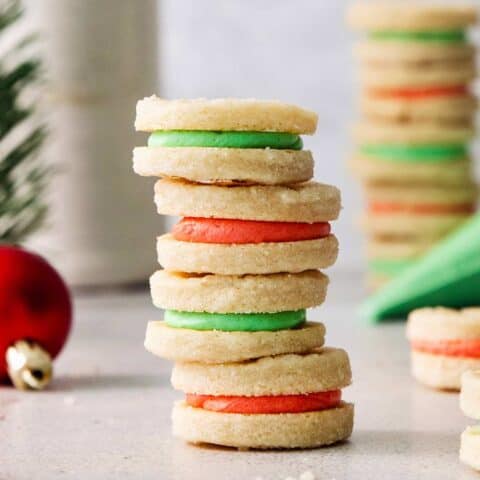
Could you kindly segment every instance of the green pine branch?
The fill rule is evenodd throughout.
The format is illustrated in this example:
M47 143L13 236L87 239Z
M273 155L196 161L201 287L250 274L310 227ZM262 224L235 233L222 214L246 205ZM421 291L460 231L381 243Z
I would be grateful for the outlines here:
M12 54L0 60L0 243L20 243L30 234L40 227L46 215L46 208L43 197L49 171L39 163L38 154L46 136L45 126L31 126L36 108L32 105L25 105L22 95L39 79L41 65L37 59L21 59L23 50L32 41L30 36L13 47ZM0 36L21 17L23 12L19 0L6 0L0 7ZM8 141L14 137L13 145ZM13 62L8 57L12 57L17 60Z

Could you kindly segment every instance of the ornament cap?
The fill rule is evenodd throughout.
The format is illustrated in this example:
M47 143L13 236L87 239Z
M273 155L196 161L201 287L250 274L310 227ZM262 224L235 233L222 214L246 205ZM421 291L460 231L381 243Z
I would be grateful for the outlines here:
M28 340L19 340L6 349L6 357L8 372L11 380L15 387L21 390L41 390L45 388L51 380L53 370L52 363L52 359L49 353L36 342Z

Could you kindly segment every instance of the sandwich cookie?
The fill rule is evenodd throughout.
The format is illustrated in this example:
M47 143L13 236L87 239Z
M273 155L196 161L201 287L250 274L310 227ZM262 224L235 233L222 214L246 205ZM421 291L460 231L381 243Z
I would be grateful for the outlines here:
M137 102L136 129L151 132L147 147L139 147L134 150L134 171L141 175L180 178L201 183L238 184L284 184L302 182L313 177L313 159L310 152L302 150L303 144L300 134L313 134L316 128L318 115L301 108L283 103L256 100L226 99L208 100L204 99L167 101L153 96Z
M284 272L292 273L329 267L335 262L338 252L338 242L335 236L330 234L330 226L328 222L307 223L289 222L269 222L206 218L185 218L173 228L172 234L161 235L157 241L158 262L167 270L197 273L213 273L223 275L266 274Z
M480 308L470 308L459 310L438 307L414 310L409 316L407 326L407 336L412 347L411 360L412 374L419 382L432 388L450 390L460 390L462 374L467 370L480 368Z
M281 273L266 275L227 275L191 274L162 270L154 273L150 279L151 293L154 305L160 308L179 311L192 312L225 313L270 313L290 311L304 309L320 305L325 299L329 278L318 270L309 270L298 273Z
M369 183L396 184L404 184L408 183L437 185L463 185L472 183L471 163L466 144L474 131L468 126L459 124L452 125L420 124L413 122L399 123L391 122L381 123L377 121L368 121L357 126L355 134L358 145L357 151L350 163L352 170L361 178Z
M464 85L446 87L438 86L434 87L408 88L374 88L366 89L361 96L360 107L365 117L374 121L394 122L410 122L421 123L426 122L438 124L471 124L476 110L477 101Z
M155 201L159 214L190 217L270 221L310 223L331 221L337 219L341 207L340 192L336 187L312 181L288 186L225 186L196 184L168 179L161 179L155 183Z
M186 394L185 400L176 404L173 413L173 426L174 434L192 443L209 443L240 448L270 449L275 448L311 448L334 443L350 437L353 425L353 405L341 401L341 389L351 384L351 372L347 354L341 349L325 348L302 355L290 354L267 357L245 362L210 365L198 363L176 363L172 375L172 385Z
M440 238L459 226L474 213L477 196L477 190L474 184L468 184L462 187L417 187L413 186L407 187L393 186L367 185L365 191L368 204L367 211L362 220L363 228L371 235L384 237L415 238L421 238L431 240Z
M462 36L453 32L462 31L477 22L477 12L475 6L461 5L426 5L407 3L370 2L357 2L348 9L347 20L350 26L359 30L378 32L383 32L386 39L394 37L398 40L409 41L442 42L462 40Z
M407 146L403 147L394 146L390 148L386 145L382 148L366 148L356 153L350 161L349 166L352 172L365 183L384 185L422 185L445 186L459 186L471 184L473 176L472 169L472 161L468 155L466 147L462 145L442 146Z
M480 370L471 370L464 373L461 378L460 406L465 415L475 419L480 420ZM466 428L461 437L460 460L467 465L475 469L480 471L480 425L472 426Z
M179 362L221 363L240 362L266 356L290 353L304 353L324 345L325 328L322 323L305 322L305 310L294 312L282 312L278 314L214 314L167 311L166 321L148 322L144 348L155 355ZM289 316L293 318L281 319ZM280 322L276 317L280 317Z

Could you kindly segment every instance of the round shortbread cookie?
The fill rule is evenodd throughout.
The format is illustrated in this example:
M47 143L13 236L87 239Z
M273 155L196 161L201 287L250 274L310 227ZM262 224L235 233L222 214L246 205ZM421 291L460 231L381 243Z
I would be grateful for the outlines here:
M366 198L369 202L394 203L405 205L429 205L450 206L470 204L474 203L478 196L478 189L472 182L466 185L447 188L446 187L426 186L402 186L368 185L365 189L365 194Z
M454 340L461 339L463 340L480 339L480 308L475 307L460 309L460 310L441 307L423 308L412 311L409 315L407 325L407 338L410 340L427 340L431 341L442 340Z
M215 330L203 331L179 328L173 328L162 322L157 321L148 323L145 341L145 348L155 355L179 362L221 363L238 362L271 355L277 355L289 353L303 353L322 346L324 342L325 328L321 323L308 322L297 328L273 331L244 332L240 331L230 332Z
M191 407L182 402L176 402L172 414L174 435L193 443L205 443L240 448L273 449L313 448L335 443L347 439L351 435L353 428L354 408L352 404L342 402L338 407L325 410L303 413L267 414L252 414L248 415L232 413L222 413Z
M452 30L465 28L475 23L477 19L477 11L473 5L453 5L441 4L433 5L414 3L386 2L357 2L348 9L347 20L351 27L362 30L376 30L421 31L444 30Z
M460 460L465 464L476 470L480 471L480 426L473 426L465 428L467 429L462 433L461 438L460 456Z
M414 185L449 186L458 186L467 185L472 183L472 163L470 159L462 158L453 161L439 162L406 162L385 160L360 154L358 154L349 161L349 166L353 173L364 182L368 184L389 185Z
M266 313L304 309L320 305L325 299L328 283L328 277L317 270L310 270L299 273L282 273L267 275L247 275L243 276L227 275L192 275L162 270L154 273L150 279L150 285L153 302L157 307L174 310L196 312L223 313Z
M431 249L435 242L428 239L424 239L420 238L416 239L394 239L392 238L388 239L375 237L369 239L367 246L367 256L371 259L377 258L398 259L413 259L421 256Z
M348 354L342 349L324 347L305 354L288 354L264 357L258 359L240 363L211 364L193 363L176 363L172 372L172 384L174 388L187 393L214 395L252 396L285 395L302 394L335 390L348 386L351 382L351 372Z
M294 273L309 270L327 268L335 263L338 253L338 242L334 234L319 239L289 242L278 242L239 244L221 244L188 242L175 240L170 233L157 238L157 251L159 263L167 270L194 273L211 273L223 275L265 274L285 272Z
M314 223L334 220L338 217L341 206L340 192L336 187L311 181L304 183L286 186L224 186L196 184L168 179L163 179L156 182L155 187L155 201L159 214L194 217L209 217L229 219L274 221Z
M362 65L359 71L360 82L365 86L379 88L422 87L454 86L467 84L474 80L476 76L476 70L474 58L470 60L444 61L432 62L425 66L421 67L415 64L387 62L381 63L371 63Z
M463 373L461 379L461 383L460 406L464 414L469 417L480 420L480 370L473 370Z
M224 148L180 147L136 147L133 152L133 166L136 173L143 176L149 176L181 178L200 183L235 184L259 184L272 185L296 183L307 181L313 177L313 160L311 152L304 150L251 149Z
M364 214L361 219L361 225L363 229L368 235L379 236L387 238L402 238L406 239L415 238L421 238L432 241L439 240L449 233L458 228L467 220L471 217L471 214L451 214L419 215L403 213L396 213L389 215L378 215Z
M267 101L252 99L238 99L234 98L220 99L189 99L167 100L152 96L140 100L137 104L135 126L138 131L171 130L199 130L222 131L261 131L284 132L302 134L313 134L316 129L318 117L315 113L296 106L275 101Z
M421 383L430 387L443 390L460 390L461 384L461 377L464 372L473 369L480 369L480 358L452 357L454 356L439 355L411 350L411 367L413 376Z
M399 123L391 122L389 123L375 122L371 120L357 124L354 129L354 136L357 142L361 144L398 144L405 145L428 144L448 144L463 143L469 141L474 135L473 127L461 124L457 125L448 124L448 125L429 124Z
M475 56L475 46L465 43L460 43L416 42L388 41L383 42L372 40L367 40L358 43L354 48L354 55L361 62L365 64L404 64L408 65L417 64L419 68L424 68L428 62L451 61L472 60Z
M395 97L384 97L376 96L364 93L361 98L361 103L360 107L365 117L376 122L384 121L409 122L413 122L417 123L428 122L439 124L458 123L471 123L476 110L477 104L475 97L467 94L463 95L449 96L428 97L420 99L414 99Z

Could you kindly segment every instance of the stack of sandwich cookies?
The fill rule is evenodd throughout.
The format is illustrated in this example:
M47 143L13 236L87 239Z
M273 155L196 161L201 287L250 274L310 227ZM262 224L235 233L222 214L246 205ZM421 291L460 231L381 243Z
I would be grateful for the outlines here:
M149 322L145 343L147 350L177 362L172 383L187 393L186 403L176 407L173 416L175 433L189 441L213 443L235 447L270 448L314 447L345 439L350 435L353 422L352 407L341 403L338 391L333 397L324 387L301 392L293 391L287 385L277 394L270 393L273 386L265 383L263 392L249 391L247 376L243 381L241 372L248 372L247 365L267 365L271 362L289 372L288 365L306 358L321 358L322 365L330 365L332 356L322 349L326 328L321 324L306 321L306 309L324 303L329 278L318 270L334 264L339 246L328 222L337 219L340 209L340 192L334 187L311 181L314 166L311 153L304 150L300 134L312 134L316 127L317 115L294 106L254 100L192 100L166 101L152 97L138 102L136 128L152 132L147 147L137 147L134 152L134 169L138 174L162 177L155 185L155 201L159 213L183 217L169 233L157 239L158 262L166 269L155 273L150 280L153 304L166 310L164 322ZM175 372L198 372L199 385L203 384L202 376L214 370L239 372L237 390L222 382L207 390L198 389L191 383L182 387ZM222 414L211 408L233 396L247 411L223 410ZM316 418L326 407L331 412L314 421L317 429L323 424L325 430L314 435L310 421L292 414ZM297 436L281 438L298 421ZM211 416L218 428L206 429L204 421ZM261 410L272 399L277 411ZM316 369L320 381L330 374ZM255 419L249 420L250 408L257 409ZM299 385L307 373L297 371ZM240 424L237 437L227 435ZM334 386L336 391L347 385L342 381ZM250 431L256 421L257 436ZM244 394L237 391L245 385Z
M348 21L353 28L368 32L368 38L358 45L355 52L360 64L360 108L363 118L354 131L356 150L350 162L351 169L366 187L370 207L367 213L366 231L371 242L412 238L429 237L438 240L457 227L461 218L471 215L474 201L473 189L472 160L468 151L468 144L474 135L475 98L469 90L469 85L475 78L475 49L468 41L466 31L477 20L475 7L364 2L353 5L349 12ZM401 199L417 197L415 213L429 216L460 213L451 219L429 218L434 225L434 232L418 228L412 237L413 226L402 220L397 223L397 211L406 210ZM385 264L378 272L378 262L369 262L370 282L379 285L400 272L407 263L397 269L398 259L391 257L391 267ZM428 197L429 190L422 194L422 189L445 189L448 197L461 197L463 189L468 192L463 205L438 208ZM370 190L374 186L384 191L390 188L395 189L391 199L395 207L393 211L381 202L377 205L377 193ZM412 256L405 261L414 262L416 256ZM454 203L462 202L462 198L455 198ZM419 251L414 244L412 250Z
M407 336L411 345L411 362L412 374L420 383L433 388L445 390L460 390L462 374L466 371L480 368L480 308L469 308L457 310L438 307L414 310L409 316L407 326Z
M472 370L465 372L462 376L461 383L460 406L465 415L476 420L480 420L480 370ZM480 425L466 427L461 437L460 458L462 462L479 471L480 471Z

